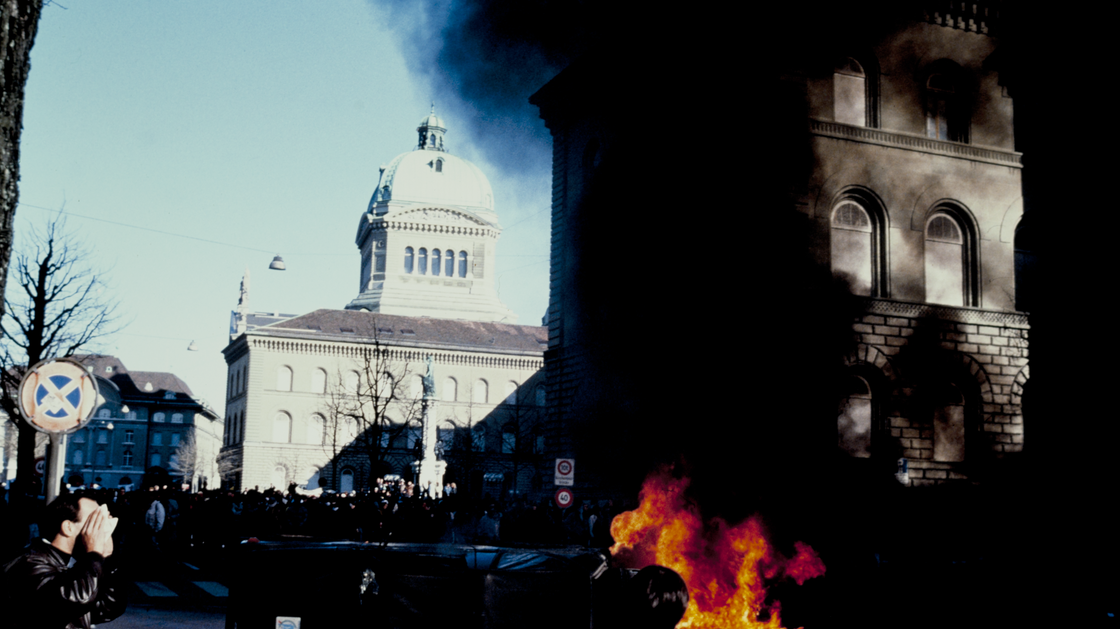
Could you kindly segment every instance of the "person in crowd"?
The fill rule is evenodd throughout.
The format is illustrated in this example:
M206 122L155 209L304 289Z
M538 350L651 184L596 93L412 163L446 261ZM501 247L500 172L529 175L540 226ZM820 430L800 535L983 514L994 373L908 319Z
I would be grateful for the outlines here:
M73 494L62 494L45 509L40 528L49 537L32 542L24 554L4 566L1 590L9 618L19 618L18 625L47 629L90 629L94 623L108 622L120 616L126 609L125 587L114 566L112 558L114 548L112 535L118 521L94 500Z
M625 619L625 626L637 629L673 629L682 618L688 606L689 596L686 584L677 572L664 566L650 565L640 570L631 578L623 592L623 614Z

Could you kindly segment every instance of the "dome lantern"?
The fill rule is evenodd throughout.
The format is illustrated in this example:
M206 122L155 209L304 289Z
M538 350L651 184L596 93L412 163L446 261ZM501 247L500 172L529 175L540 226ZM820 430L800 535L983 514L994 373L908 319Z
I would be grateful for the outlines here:
M420 124L417 128L418 136L419 136L417 149L433 150L442 152L446 150L444 147L443 136L446 131L442 121L434 112L434 104L433 102L430 113Z

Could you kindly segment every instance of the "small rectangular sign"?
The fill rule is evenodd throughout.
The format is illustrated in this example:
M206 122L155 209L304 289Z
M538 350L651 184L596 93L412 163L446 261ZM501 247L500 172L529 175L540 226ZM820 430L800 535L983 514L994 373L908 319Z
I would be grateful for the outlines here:
M574 485L574 459L556 459L554 482L554 486L565 486L569 487Z
M276 617L276 629L300 629L301 619L300 617Z

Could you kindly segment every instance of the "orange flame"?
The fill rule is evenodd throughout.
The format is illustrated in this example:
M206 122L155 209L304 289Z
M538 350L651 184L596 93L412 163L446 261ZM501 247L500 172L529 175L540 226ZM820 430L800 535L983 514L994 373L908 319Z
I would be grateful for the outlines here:
M676 629L782 629L779 601L766 601L767 584L783 578L790 578L800 585L810 578L825 574L825 566L815 551L803 542L795 542L796 555L785 558L772 547L760 517L756 515L734 526L719 518L703 523L695 505L683 496L690 482L688 478L674 478L668 469L647 478L641 491L639 509L617 515L611 523L611 533L616 542L610 549L618 564L632 568L658 564L675 570L687 584L689 592L688 609Z

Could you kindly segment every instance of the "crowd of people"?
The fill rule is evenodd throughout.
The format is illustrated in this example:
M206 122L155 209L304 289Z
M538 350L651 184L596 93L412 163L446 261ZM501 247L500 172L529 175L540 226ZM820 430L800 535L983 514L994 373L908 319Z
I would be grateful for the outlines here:
M76 492L105 504L121 524L115 538L125 547L146 554L154 552L183 557L196 553L214 553L245 540L305 539L309 541L404 542L436 542L502 545L579 545L602 548L611 546L610 521L621 511L610 501L578 504L562 509L549 500L534 501L523 496L500 502L488 496L474 500L450 485L437 497L417 489L411 482L379 479L372 489L345 493L324 492L312 495L299 492L293 484L288 489L208 490L193 493L166 486L130 492L103 488L83 489ZM32 516L20 531L7 531L6 540L15 549L40 536Z

